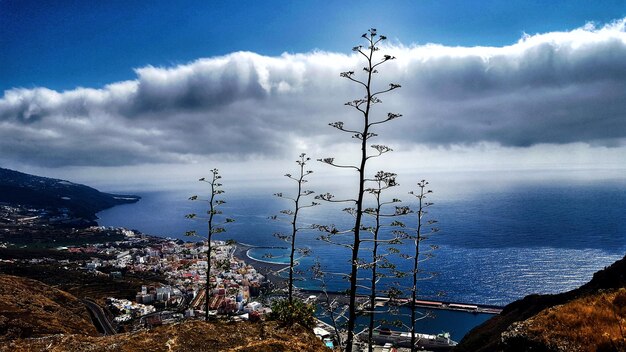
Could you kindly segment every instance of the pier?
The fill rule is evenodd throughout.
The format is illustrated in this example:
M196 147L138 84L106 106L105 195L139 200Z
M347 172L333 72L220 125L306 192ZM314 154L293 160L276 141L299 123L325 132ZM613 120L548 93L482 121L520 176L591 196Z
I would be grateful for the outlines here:
M420 308L444 310L459 311L474 313L501 314L503 307L494 305L486 305L445 301L423 300L415 300L416 307ZM391 299L387 297L375 297L375 304L378 308L388 304L402 306L409 306L411 299ZM322 290L316 290L298 289L298 296L303 299L307 298L311 296L316 296L318 300L322 299ZM369 309L369 297L364 295L357 295L358 308L362 311ZM344 294L337 292L328 292L328 295L333 298L337 298L341 301Z
M483 305L463 303L439 301L423 300L415 300L416 307L422 308L435 309L460 311L476 313L499 314L502 312L503 307L492 305ZM382 297L377 297L376 301L379 302L389 301L390 304L405 305L410 305L410 299L398 299L392 300Z

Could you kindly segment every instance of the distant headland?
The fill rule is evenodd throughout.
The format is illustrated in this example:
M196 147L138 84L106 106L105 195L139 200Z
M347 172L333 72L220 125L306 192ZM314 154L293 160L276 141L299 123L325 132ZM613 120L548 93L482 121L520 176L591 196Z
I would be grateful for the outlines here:
M57 216L64 216L68 218L83 219L86 223L90 223L97 219L96 212L118 205L136 202L140 200L140 196L130 195L120 195L104 193L85 185L75 183L65 180L36 176L0 167L0 204L27 207L46 210Z

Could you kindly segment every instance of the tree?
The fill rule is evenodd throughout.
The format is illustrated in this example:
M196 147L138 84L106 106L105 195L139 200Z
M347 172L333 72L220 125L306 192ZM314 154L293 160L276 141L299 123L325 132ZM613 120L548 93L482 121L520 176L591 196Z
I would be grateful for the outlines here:
M351 352L353 347L356 318L356 297L358 281L359 259L359 251L361 242L362 219L364 212L364 196L366 192L366 169L367 161L391 151L389 147L382 145L372 145L374 153L367 153L370 140L376 137L376 133L372 132L375 126L392 120L402 115L394 113L388 113L386 117L376 120L372 119L372 107L382 102L379 96L400 87L400 85L392 83L386 88L381 90L375 90L373 79L374 75L378 73L378 67L388 61L396 58L387 54L379 58L375 55L379 49L378 45L387 38L377 34L376 29L372 28L362 35L367 46L359 45L354 47L353 51L364 58L367 64L363 68L365 75L364 79L359 79L354 71L341 72L340 76L360 86L364 92L364 97L347 102L346 105L356 110L362 117L360 126L354 129L345 126L344 122L340 121L331 123L329 125L343 132L348 133L354 138L361 141L360 161L358 165L344 165L335 163L334 158L319 159L319 161L336 167L355 170L358 174L358 192L355 199L343 200L354 203L354 207L346 211L354 213L354 227L347 231L341 231L333 226L318 226L319 230L327 233L322 239L331 242L333 236L352 232L353 237L351 245L346 245L351 251L349 282L349 294L346 351ZM315 198L331 202L340 202L327 192Z
M298 173L295 177L289 174L284 175L297 183L297 191L295 197L291 197L287 196L282 193L276 193L275 196L292 201L293 203L293 208L280 211L280 213L286 216L291 227L291 234L287 235L280 233L274 233L276 237L289 243L290 247L289 277L288 280L288 302L293 304L294 273L295 268L298 264L295 258L297 233L302 230L311 228L311 226L300 226L298 222L298 215L302 209L320 205L314 201L307 205L302 205L302 198L312 195L314 192L310 190L304 190L303 185L309 181L305 178L314 172L310 170L305 170L305 165L311 159L303 152L296 162L299 167ZM269 219L278 220L285 220L277 216L273 216ZM298 249L302 255L307 254L306 249Z
M196 213L187 214L185 218L194 219L206 220L208 225L206 237L200 236L195 230L186 232L186 236L194 236L206 239L208 248L206 253L207 257L205 306L205 320L209 321L209 305L211 290L211 285L210 281L211 273L211 258L213 249L212 246L212 238L214 234L225 232L225 224L234 222L234 219L222 217L222 211L217 208L226 203L224 200L215 198L225 192L221 189L222 183L218 182L222 178L217 169L211 169L211 179L207 181L204 177L199 179L200 182L204 182L210 184L210 197L206 199L199 198L197 195L190 196L189 200L206 202L208 206L207 216L199 217Z

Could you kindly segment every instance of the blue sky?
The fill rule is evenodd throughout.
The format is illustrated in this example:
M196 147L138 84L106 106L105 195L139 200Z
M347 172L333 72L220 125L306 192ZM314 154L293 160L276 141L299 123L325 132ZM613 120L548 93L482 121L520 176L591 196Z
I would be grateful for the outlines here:
M338 52L348 52L357 35L372 26L405 44L438 43L451 46L500 46L515 43L524 32L530 34L573 29L581 26L588 21L603 23L626 16L626 2L613 0L594 1L274 1L56 1L0 0L0 91L15 87L46 87L57 90L71 89L78 86L95 87L135 77L132 69L148 65L171 66L200 58L227 54L237 51L250 51L265 55L306 52L316 49Z
M626 175L626 1L153 1L58 1L0 0L0 166L114 188L131 184L178 184L216 166L245 183L253 170L254 180L275 178L276 170L288 169L297 155L304 151L316 159L331 156L350 161L354 145L328 126L329 122L359 123L355 114L343 105L364 93L338 76L341 71L359 69L363 62L350 50L371 25L390 38L380 51L398 57L382 66L374 84L400 83L403 87L386 96L377 116L392 112L405 115L388 127L384 124L375 143L387 143L394 149L378 167L415 174L424 170L453 173L532 170L547 178L556 172L599 179Z

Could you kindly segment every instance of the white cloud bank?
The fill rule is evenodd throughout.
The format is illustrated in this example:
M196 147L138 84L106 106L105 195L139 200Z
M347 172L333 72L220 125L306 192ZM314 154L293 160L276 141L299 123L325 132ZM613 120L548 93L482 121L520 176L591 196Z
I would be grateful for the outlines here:
M326 124L338 120L357 123L358 115L341 104L362 95L357 86L338 76L341 71L354 70L358 72L363 64L356 55L316 52L268 57L248 52L238 52L223 57L207 58L170 68L148 67L136 69L137 79L112 84L100 89L82 88L61 92L43 88L6 90L0 101L0 160L19 162L28 165L53 167L72 166L122 166L145 164L190 163L207 157L240 160L255 156L271 158L292 157L305 150L316 157L333 155L346 137ZM396 149L408 151L427 146L438 148L469 146L476 150L485 143L505 148L572 144L603 148L623 148L626 144L626 18L599 28L589 25L570 31L525 36L517 43L504 47L448 47L430 44L421 46L387 46L380 51L398 58L383 65L377 81L382 88L392 81L403 86L385 97L375 112L384 116L388 112L403 113L403 117L381 128L380 136Z

